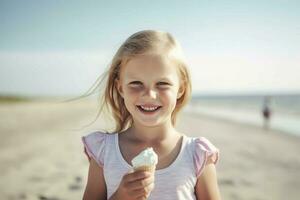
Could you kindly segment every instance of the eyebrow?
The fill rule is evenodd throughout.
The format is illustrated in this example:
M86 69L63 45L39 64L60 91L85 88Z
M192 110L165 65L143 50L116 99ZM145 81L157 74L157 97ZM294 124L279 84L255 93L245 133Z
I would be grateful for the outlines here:
M157 80L164 81L172 82L172 80L166 77L162 77Z
M173 81L167 77L161 77L156 80L164 81L163 80L171 82ZM135 79L139 80L141 78L133 77L129 77L128 79L130 80L134 79L137 80Z

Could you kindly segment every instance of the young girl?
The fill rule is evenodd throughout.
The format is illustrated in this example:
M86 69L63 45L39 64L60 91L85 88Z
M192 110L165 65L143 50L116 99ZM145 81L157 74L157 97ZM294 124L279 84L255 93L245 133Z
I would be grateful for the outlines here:
M178 113L187 103L191 95L191 82L189 73L179 44L169 33L160 31L147 30L138 32L129 37L121 46L114 57L108 72L107 84L105 89L104 98L113 115L116 123L116 129L112 133L94 132L82 137L85 152L90 162L87 183L83 199L88 200L102 200L106 199L115 200L138 200L142 199L159 200L186 200L199 199L204 200L208 199L219 200L220 196L217 181L215 165L218 160L218 149L214 146L204 137L189 137L175 129L176 118ZM131 159L148 147L152 147L159 157L155 172L139 171L133 172L131 164Z

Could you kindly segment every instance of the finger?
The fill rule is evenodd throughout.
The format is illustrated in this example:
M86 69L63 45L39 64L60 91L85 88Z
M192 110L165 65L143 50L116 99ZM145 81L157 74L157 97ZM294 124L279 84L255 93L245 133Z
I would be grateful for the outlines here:
M144 179L151 176L152 174L151 172L145 171L138 171L125 175L126 182L133 182L137 180Z
M140 196L139 196L135 199L138 200L147 200L148 197L144 195Z
M140 198L145 197L147 198L150 194L150 193L153 189L154 188L154 184L153 183L148 186L147 187L135 190L134 191L135 195Z
M133 190L134 193L144 195L148 194L152 191L154 187L154 183L150 183L148 186L141 188Z
M148 186L152 183L154 182L154 176L150 176L150 177L143 179L128 183L128 186L134 190L135 190L147 187Z
M136 197L135 195L134 199L142 200L146 199L145 200L147 199L149 195L146 194L140 191L138 192L140 193L136 193Z
M147 199L149 195L145 194L141 191L138 191L134 190L136 191L131 191L129 194L132 199L137 200L143 200L141 199L145 200L143 199L147 200Z

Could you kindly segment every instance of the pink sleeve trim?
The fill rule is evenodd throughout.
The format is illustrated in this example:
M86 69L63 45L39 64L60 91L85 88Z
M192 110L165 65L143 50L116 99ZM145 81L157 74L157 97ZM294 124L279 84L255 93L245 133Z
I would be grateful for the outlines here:
M90 161L92 157L97 163L99 166L103 167L104 163L105 137L105 133L95 132L82 137L82 141L84 145L84 152L86 155L89 161Z
M194 154L194 162L196 170L196 174L197 178L200 176L203 171L205 166L208 164L212 163L217 164L219 159L219 149L216 148L210 141L203 137L200 137L195 139Z

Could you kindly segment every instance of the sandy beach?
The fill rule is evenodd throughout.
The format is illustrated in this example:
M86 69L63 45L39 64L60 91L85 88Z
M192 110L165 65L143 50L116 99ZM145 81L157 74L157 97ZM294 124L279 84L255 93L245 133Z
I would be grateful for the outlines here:
M92 131L111 127L108 122L100 118L92 126L84 127L88 123L93 121L97 113L97 102L88 100L82 100L66 103L47 101L38 101L14 103L0 103L0 132L1 136L0 145L0 193L1 199L13 200L22 199L54 200L81 199L85 187L88 169L88 161L83 151L83 147L80 137ZM266 131L258 127L230 122L197 114L191 114L187 110L179 117L178 129L190 136L205 136L220 149L220 159L217 166L218 180L222 199L227 200L280 200L284 199L295 200L300 198L300 156L300 137L274 131Z

